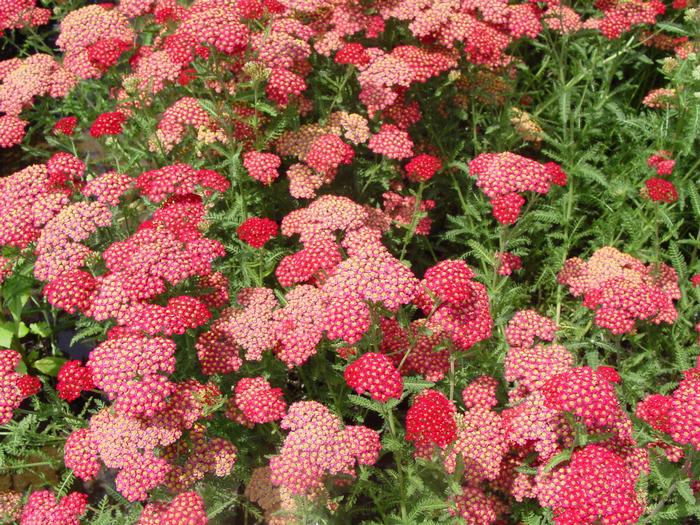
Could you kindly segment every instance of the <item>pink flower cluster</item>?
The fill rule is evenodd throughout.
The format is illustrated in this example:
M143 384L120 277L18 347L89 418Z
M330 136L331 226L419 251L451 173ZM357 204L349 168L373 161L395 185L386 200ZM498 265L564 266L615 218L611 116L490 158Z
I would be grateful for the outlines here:
M105 63L96 56L94 46L109 43L116 44L118 49L124 50L130 47L135 38L135 34L126 16L116 9L109 9L101 5L89 5L69 12L60 24L60 33L56 43L59 49L63 51L63 64L66 69L81 78L99 78L103 73Z
M453 511L466 519L468 523L495 523L499 515L507 512L507 505L493 491L509 494L519 501L525 498L537 498L541 506L552 507L556 524L612 522L631 525L640 517L643 507L634 487L640 473L649 471L647 449L638 447L632 436L631 422L623 411L615 393L614 384L620 380L619 375L609 367L591 368L574 366L574 357L562 346L551 342L557 333L555 323L531 310L517 312L506 328L506 337L510 346L506 359L506 380L513 383L509 391L510 407L497 412L499 382L488 376L477 377L461 392L465 410L459 413L455 404L438 391L427 390L418 395L407 413L405 437L415 443L415 455L429 459L437 452L448 472L454 472L459 463L464 471L462 495L455 498ZM601 436L598 444L574 449L574 431L566 417L567 413L592 434ZM545 467L555 455L568 449L572 451L571 460L552 471ZM525 464L537 470L536 474L525 473L521 468Z
M4 113L9 116L19 117L21 112L25 109L32 106L36 98L45 96L58 97L65 97L77 83L77 79L75 75L67 70L51 56L46 54L36 54L23 59L14 58L0 62L0 113Z
M526 200L520 195L524 192L532 192L542 194L547 194L552 184L562 186L566 184L567 178L560 166L552 162L544 164L510 152L503 153L489 153L481 154L469 162L469 170L471 175L477 177L477 185L491 200L494 216L501 224L508 225L513 224L520 215L520 210Z
M619 334L631 332L634 328L636 320L646 320L655 324L675 322L677 315L673 302L681 297L676 272L670 267L664 264L644 264L639 260L612 247L608 246L598 250L586 261L576 257L567 260L558 276L559 282L567 287L574 296L584 296L583 306L595 311L595 321L598 326L609 329L612 333Z
M663 177L671 175L675 166L676 162L673 158L672 152L665 150L654 152L647 160L647 164L649 167L654 169L659 177Z
M34 491L29 497L22 511L19 522L23 525L43 525L49 523L57 525L80 525L80 516L85 513L87 505L87 495L79 492L73 492L57 500L56 496L49 490Z
M16 369L21 360L21 355L13 350L5 349L0 351L0 424L7 424L12 418L14 410L17 409L24 399L38 393L41 389L41 384L38 378L33 376L25 375L16 372Z
M188 525L207 525L208 521L201 496L194 492L184 492L177 495L169 503L159 502L152 502L146 505L136 525L181 525L186 523Z
M30 244L38 240L44 226L61 211L68 201L65 189L51 184L47 165L35 164L0 179L0 244L24 249Z
M235 388L235 401L236 407L240 410L247 421L256 424L266 423L282 419L285 415L287 407L281 388L272 388L269 382L262 377L256 377L254 378L244 378L238 381Z
M415 196L403 196L394 192L386 192L382 195L383 203L384 213L399 225L409 229L413 229L416 235L429 235L432 222L432 218L425 216L429 211L435 208L436 202L429 199L425 199L418 202Z
M37 26L45 24L49 22L52 13L49 9L37 7L35 0L5 0L0 5L0 34L6 30L15 28L19 29L27 26Z
M187 127L200 128L213 128L213 122L210 116L201 105L198 100L192 97L182 97L167 108L163 113L157 126L156 137L157 140L148 145L152 151L157 151L161 148L166 152L171 151L173 147L181 142L187 132Z
M304 494L321 488L324 478L343 475L355 476L354 467L356 463L362 465L373 465L377 460L381 446L378 433L364 426L343 426L340 419L329 411L324 405L314 401L301 401L291 405L281 424L282 428L290 431L277 455L272 457L270 461L271 480L273 484L284 487L293 494Z
M132 417L121 412L107 408L92 416L89 428L75 430L66 442L64 461L80 479L93 479L100 470L100 461L105 467L119 470L116 480L116 488L130 501L145 500L152 489L166 482L183 490L209 472L219 476L228 475L236 458L236 451L232 444L218 438L207 440L202 431L195 426L196 421L204 416L205 409L213 403L220 393L214 385L203 385L193 380L189 380L177 385L162 409L149 417ZM185 466L169 462L175 458L174 451L190 446L185 443L194 443ZM180 446L178 440L191 428L189 438Z

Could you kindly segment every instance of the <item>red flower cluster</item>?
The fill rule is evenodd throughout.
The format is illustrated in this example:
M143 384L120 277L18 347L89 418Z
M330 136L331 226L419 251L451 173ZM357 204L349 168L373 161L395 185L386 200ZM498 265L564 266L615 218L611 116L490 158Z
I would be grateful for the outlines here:
M93 389L95 386L92 377L90 369L82 366L80 361L72 360L66 362L59 371L57 377L58 383L56 388L60 397L67 401L73 401L79 397L82 391Z
M676 161L672 158L672 154L670 151L662 150L663 151L658 151L650 156L647 160L647 165L655 170L658 176L662 177L671 175L675 166Z
M445 334L460 350L467 350L477 343L491 336L492 319L490 314L489 299L485 286L473 280L474 274L465 262L460 260L445 260L428 269L425 273L421 288L414 302L429 318L425 327Z
M136 178L136 188L140 190L141 194L155 202L160 202L173 195L185 196L195 193L197 188L203 188L204 195L211 195L214 191L225 192L230 186L228 179L213 170L203 169L197 170L186 164L175 164L154 170L144 172Z
M243 222L238 228L236 233L241 240L246 243L255 248L261 248L270 240L278 235L278 225L274 220L267 218L250 217Z
M244 378L238 381L235 388L235 404L241 411L247 421L257 424L272 422L284 418L287 407L281 388L272 388L267 380L262 377L256 377L254 378Z
M644 399L637 407L636 413L639 418L644 420L655 429L668 434L676 441L681 444L689 444L700 451L700 359L699 357L696 368L685 371L685 377L671 394L667 396L653 394Z
M630 471L623 458L606 448L596 445L589 445L584 448L574 451L568 464L551 472L540 474L538 499L541 505L553 508L555 525L581 524L590 525L597 523L614 523L631 525L637 522L644 509L635 492L636 477Z
M107 135L118 135L122 133L123 129L123 125L126 120L126 115L120 111L113 112L108 112L99 115L90 127L90 135L97 138Z
M662 178L654 177L645 181L646 190L645 195L653 201L658 202L672 203L678 200L678 194L675 185L671 182Z
M455 421L456 409L452 402L444 396L441 392L433 390L427 390L418 395L406 414L406 439L415 442L416 448L424 448L436 445L443 448L457 440L457 425Z
M49 178L49 182L53 185L60 186L65 185L69 181L74 184L82 181L86 168L85 164L79 159L73 155L65 152L58 152L49 159L46 164L47 171Z
M408 179L414 182L425 182L431 179L436 173L442 169L442 163L439 158L428 154L420 154L410 160L404 167Z
M76 127L78 123L77 117L72 116L68 116L60 119L54 124L53 131L56 134L63 134L68 136L72 136Z
M372 398L380 402L385 402L392 398L399 399L403 392L403 382L399 373L386 355L370 352L364 354L345 369L344 376L346 383L360 394L369 393Z

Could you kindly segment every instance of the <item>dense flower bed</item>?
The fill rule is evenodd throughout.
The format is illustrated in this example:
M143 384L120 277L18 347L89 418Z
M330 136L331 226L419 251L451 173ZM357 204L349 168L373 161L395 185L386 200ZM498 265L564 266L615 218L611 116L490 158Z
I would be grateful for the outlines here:
M24 525L266 523L424 523L597 525L696 523L700 515L700 295L698 146L700 131L700 12L683 0L605 0L565 3L555 0L131 0L94 4L73 0L48 9L30 0L0 0L0 27L12 55L0 62L0 148L22 151L22 165L0 178L0 279L5 320L0 326L0 521Z

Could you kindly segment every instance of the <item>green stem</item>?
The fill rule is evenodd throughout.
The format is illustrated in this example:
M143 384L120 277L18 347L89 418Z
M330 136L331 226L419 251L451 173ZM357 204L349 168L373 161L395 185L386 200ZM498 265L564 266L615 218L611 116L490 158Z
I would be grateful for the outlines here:
M425 185L425 183L421 182L417 191L415 199L415 203L411 222L403 240L402 247L400 255L400 259L403 260L405 255L408 244L415 234L416 229L420 220L420 208L422 201L422 196Z
M399 451L393 454L396 464L399 485L400 497L400 509L402 521L403 523L407 523L408 515L406 506L405 487L403 466ZM382 409L385 421L388 422L390 434L394 440L398 440L393 412L387 409L385 405L382 405Z

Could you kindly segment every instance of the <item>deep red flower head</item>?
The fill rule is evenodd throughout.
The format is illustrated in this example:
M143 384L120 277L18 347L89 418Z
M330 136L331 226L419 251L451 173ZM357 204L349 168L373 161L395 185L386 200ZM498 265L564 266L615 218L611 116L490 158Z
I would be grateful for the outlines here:
M236 5L237 10L241 13L241 18L248 19L257 19L262 17L264 13L263 5L260 0L239 0Z
M131 43L115 38L102 39L87 47L87 54L89 62L98 69L104 72L116 63L123 52L131 48Z
M77 117L73 116L68 116L60 119L54 124L53 130L52 130L54 134L62 134L72 136L77 125L78 121Z
M371 60L369 55L360 43L350 43L345 45L337 52L334 60L338 64L351 64L357 67L367 65Z
M262 248L268 241L276 236L278 232L278 225L274 220L267 218L252 217L247 219L238 227L237 232L238 237L243 241L255 248Z
M445 447L454 441L457 437L457 427L454 416L456 411L452 402L440 392L433 390L426 390L419 395L407 412L406 421L406 440L415 442L417 447L423 447L435 444L441 447Z
M34 376L24 375L17 380L16 385L19 389L23 397L27 397L32 396L38 394L41 390L41 382L38 377Z
M442 169L442 164L439 158L428 154L420 154L413 158L406 164L405 169L407 176L411 181L418 182L424 182L429 180L434 176L436 172Z
M655 429L665 433L670 433L669 413L671 409L673 401L671 397L658 394L654 394L647 397L636 406L636 416L644 421Z
M91 274L82 270L70 270L62 273L57 277L48 282L43 290L43 294L49 303L56 308L62 309L70 313L75 313L78 311L84 312L91 306L91 298L97 287L97 281Z
M94 385L90 369L84 367L80 361L74 360L66 362L60 369L57 377L58 379L57 390L61 398L69 402L78 398L82 391L93 389Z
M618 372L614 368L607 366L600 366L596 368L596 373L601 377L612 383L618 384L621 382L621 378Z
M562 167L556 163L552 162L548 162L544 164L545 171L549 174L551 182L556 185L561 186L565 186L567 182L567 176Z
M399 399L403 391L403 382L400 374L386 355L371 352L363 355L347 367L344 373L345 382L360 394L368 392L372 398L380 402L385 402L392 398Z
M504 195L495 197L490 200L493 208L492 212L497 221L504 225L511 225L516 222L520 214L522 206L525 204L525 199L520 194L514 193Z
M649 179L645 183L647 192L649 197L652 201L659 202L673 203L678 200L678 193L673 183L661 178L654 177Z
M114 112L109 112L99 115L90 128L90 132L91 136L98 138L104 135L117 135L123 132L123 125L126 120L126 115L121 112L118 111Z

